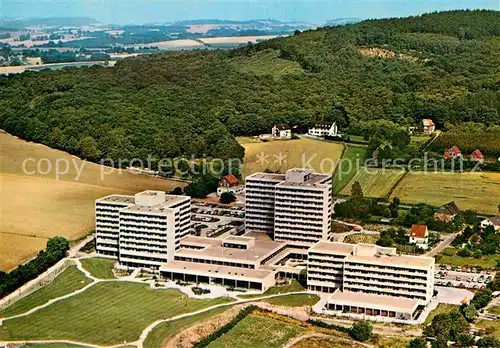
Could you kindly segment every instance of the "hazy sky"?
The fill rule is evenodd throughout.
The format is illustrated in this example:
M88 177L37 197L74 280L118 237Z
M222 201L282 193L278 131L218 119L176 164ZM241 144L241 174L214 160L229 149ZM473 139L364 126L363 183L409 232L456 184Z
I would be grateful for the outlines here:
M366 0L362 1L356 0L245 0L182 0L148 0L144 1L132 0L0 0L0 17L50 17L73 16L88 16L105 23L114 23L121 24L130 23L167 22L190 19L224 19L241 20L270 18L285 21L305 21L317 24L323 24L326 20L341 17L371 18L390 17L397 17L442 10L476 8L484 8L500 10L500 0L473 1L429 0L388 0L384 1Z

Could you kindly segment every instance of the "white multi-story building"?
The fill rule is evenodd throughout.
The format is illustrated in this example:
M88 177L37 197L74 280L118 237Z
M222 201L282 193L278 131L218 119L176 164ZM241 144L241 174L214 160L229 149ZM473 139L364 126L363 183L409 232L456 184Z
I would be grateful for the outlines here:
M274 236L275 241L307 243L311 244L327 238L331 228L332 200L332 188L331 175L314 173L307 169L290 169L284 174L255 173L246 178L246 201L245 226L247 231L253 231L266 232Z
M106 197L96 200L95 205L95 218L96 224L95 228L96 234L96 249L97 253L102 255L118 257L119 239L119 211L136 203L133 196L115 195L111 195Z
M145 191L132 196L118 196L114 195L103 198L96 201L96 249L99 254L117 256L121 265L135 267L158 268L161 264L173 259L175 250L180 247L180 240L190 234L191 224L190 198L183 196L167 195L162 191ZM106 216L98 216L105 212ZM111 202L115 203L110 209Z
M311 136L318 137L322 138L326 136L337 136L338 134L338 128L335 122L319 121L315 123L314 127L313 127L308 130L308 134Z
M327 309L345 311L350 313L363 314L411 319L416 313L417 306L425 306L431 301L434 291L434 279L435 259L430 257L398 255L395 248L386 248L375 245L320 242L309 248L308 257L307 285L312 290L333 293L327 301ZM387 304L386 309L380 307L383 303ZM366 302L361 310L359 304Z

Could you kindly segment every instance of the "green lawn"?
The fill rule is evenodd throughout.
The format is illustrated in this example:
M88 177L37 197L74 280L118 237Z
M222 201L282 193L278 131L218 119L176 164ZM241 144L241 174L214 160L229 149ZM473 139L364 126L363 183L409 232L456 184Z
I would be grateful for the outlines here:
M272 348L276 348L281 347L289 341L304 332L304 328L295 325L287 324L277 320L253 314L249 314L232 329L227 333L208 345L209 348L230 347L261 348L261 347Z
M184 318L170 322L165 322L160 324L154 328L148 336L144 343L144 347L149 348L153 348L162 347L164 342L172 335L178 333L184 329L201 322L211 317L219 314L229 309L231 307L221 307L200 314Z
M335 193L339 193L356 174L358 168L364 166L364 161L366 157L366 147L358 146L348 145L344 152L341 160L341 164L337 166L335 172L333 176L333 188Z
M265 300L263 301L271 304L280 306L293 307L311 306L317 303L321 299L317 295L307 294L296 294L292 295L286 295Z
M82 266L93 276L100 279L114 279L115 277L112 270L113 270L116 260L101 258L89 258L87 259L81 259Z
M461 257L456 254L457 249L452 247L448 247L440 254L436 257L436 262L440 264L458 266L479 267L485 269L495 269L496 267L497 261L500 261L500 255L496 254L476 259L472 257Z
M487 309L488 312L493 314L500 315L500 306L494 306Z
M430 313L429 314L424 323L423 326L426 326L431 323L434 317L439 314L447 313L459 308L459 307L454 305L448 304L444 304L440 303L442 304L438 304L437 308Z
M177 290L151 290L148 285L129 282L104 282L95 285L83 293L55 303L50 306L25 317L4 321L0 329L0 340L66 339L101 345L114 345L125 342L131 342L137 340L143 329L156 320L202 309L216 304L232 302L228 299L202 300L190 299Z
M350 195L352 186L357 181L360 183L365 197L378 198L388 196L391 192L394 186L405 174L405 172L401 170L389 169L367 168L361 168L341 191L341 195Z
M482 320L475 324L475 325L480 328L485 329L488 335L492 335L496 337L498 339L500 339L500 320Z
M306 290L297 280L293 279L292 279L290 284L286 286L275 286L270 288L265 292L263 294L243 295L239 295L238 297L243 299L256 298L265 296L269 295L282 294L293 292L295 292L306 291Z
M7 317L23 313L33 308L43 304L49 300L55 298L65 295L81 288L90 283L92 281L88 278L74 266L70 266L50 283L33 293L14 303L10 306L0 312L0 317Z

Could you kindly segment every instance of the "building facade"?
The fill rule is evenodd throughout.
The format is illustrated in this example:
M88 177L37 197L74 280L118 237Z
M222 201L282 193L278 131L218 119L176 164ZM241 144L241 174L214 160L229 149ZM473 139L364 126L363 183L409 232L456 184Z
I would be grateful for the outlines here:
M403 255L396 255L396 248L386 248L375 245L361 244L331 243L322 241L311 247L308 254L308 275L307 282L310 290L333 293L337 291L360 292L373 295L382 295L396 297L401 297L413 300L419 305L425 306L431 301L434 291L434 278L435 260L431 257L427 257Z
M291 127L288 124L284 123L279 123L275 125L274 125L271 131L272 137L279 139L290 139L292 135Z
M327 136L337 136L338 132L338 128L335 122L319 121L317 122L316 122L314 127L308 129L308 135L316 137L323 138Z
M265 232L271 234L276 241L306 243L312 244L322 239L327 238L331 228L332 202L332 189L331 176L327 174L318 174L306 169L290 169L284 174L256 173L247 177L245 185L246 206L245 219L245 227L247 231Z
M121 265L157 269L161 264L173 259L175 250L180 247L180 240L191 233L191 206L189 197L168 195L161 191L145 191L132 196L108 196L96 201L96 250L99 254L117 257ZM110 237L118 237L111 240ZM113 230L113 234L108 233Z

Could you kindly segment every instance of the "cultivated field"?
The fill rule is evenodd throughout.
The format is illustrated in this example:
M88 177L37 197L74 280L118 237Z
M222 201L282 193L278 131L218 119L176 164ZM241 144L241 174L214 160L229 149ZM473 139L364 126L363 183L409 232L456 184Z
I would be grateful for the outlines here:
M349 182L356 174L359 170L359 167L363 166L367 151L366 147L353 145L347 145L347 146L342 156L341 164L337 167L333 177L333 182L334 192L337 193L341 191Z
M285 75L294 75L304 73L299 63L278 58L279 52L270 50L260 52L250 57L237 57L232 59L230 63L231 66L240 72L258 75L271 75L276 78Z
M104 282L95 285L84 292L58 302L25 317L4 321L0 329L0 340L26 340L65 339L101 345L114 345L137 340L141 332L150 324L156 320L194 311L220 303L226 303L231 301L223 298L212 300L198 300L188 298L180 292L175 290L151 290L148 285L129 282Z
M289 324L263 316L253 314L249 314L233 328L227 333L207 346L210 348L230 347L261 348L259 347L274 348L281 347L289 341L306 330L301 327Z
M444 172L436 173L414 172L407 175L396 188L391 196L397 196L405 203L411 203L424 202L435 206L439 206L451 201L455 201L461 210L471 209L481 213L496 214L500 200L500 173L488 173L484 172L468 173L450 173Z
M160 189L169 191L181 183L132 174L81 160L64 152L52 149L43 145L28 142L0 132L0 171L1 175L0 210L0 270L9 270L31 258L40 250L44 248L48 238L59 235L72 239L77 239L87 234L94 227L94 199L114 193L132 194L145 189ZM59 163L61 171L66 173L57 177L55 167ZM103 175L101 181L101 172L110 174Z
M201 38L198 40L206 44L245 44L249 42L255 43L260 41L272 39L278 37L275 35L266 35L262 36L250 36L228 37L223 37L205 38Z
M245 142L241 145L245 148L244 170L246 175L266 170L278 171L283 172L291 168L307 166L309 164L316 172L332 173L339 161L343 148L342 144L310 139L299 139L295 140L289 140L262 142L255 143L249 142Z
M344 195L351 195L351 188L354 182L358 181L361 185L365 197L372 197L376 198L388 195L393 187L404 174L404 171L373 168L361 168L346 186L342 190L340 193Z

